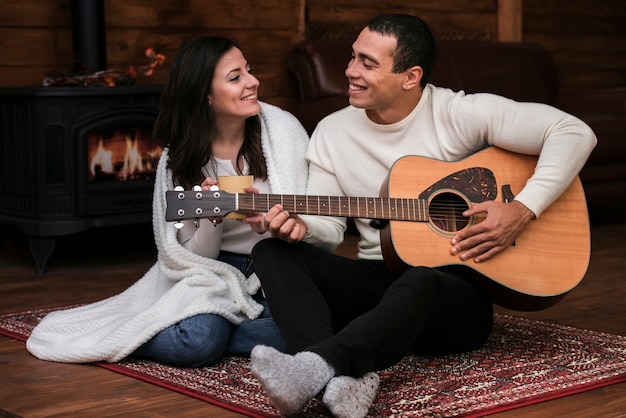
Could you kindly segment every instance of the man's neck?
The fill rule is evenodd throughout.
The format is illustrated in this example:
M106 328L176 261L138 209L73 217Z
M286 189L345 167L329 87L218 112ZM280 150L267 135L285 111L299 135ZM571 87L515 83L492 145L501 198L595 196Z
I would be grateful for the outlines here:
M415 108L418 104L422 96L422 92L420 89L419 94L413 94L398 98L394 105L386 108L376 108L366 109L366 114L370 120L378 124L385 125L393 124L399 122L408 116Z

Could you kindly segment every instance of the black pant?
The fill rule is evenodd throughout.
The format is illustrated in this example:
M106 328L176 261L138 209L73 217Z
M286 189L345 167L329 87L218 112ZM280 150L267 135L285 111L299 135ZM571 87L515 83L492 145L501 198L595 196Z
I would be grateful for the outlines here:
M484 343L491 331L493 320L493 309L491 301L467 280L451 271L415 266L399 277L394 276L387 270L383 261L353 260L332 254L305 243L292 244L276 239L266 239L256 245L252 253L256 271L261 281L273 316L286 341L290 352L311 351L320 355L334 368L338 375L361 376L370 371L382 370L396 363L409 352L424 355L441 355L472 350Z

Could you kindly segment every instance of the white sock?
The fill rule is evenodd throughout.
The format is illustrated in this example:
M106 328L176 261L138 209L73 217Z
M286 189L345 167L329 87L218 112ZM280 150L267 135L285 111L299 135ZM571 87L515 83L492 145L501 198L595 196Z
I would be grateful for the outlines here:
M336 372L322 357L314 353L305 351L292 355L285 354L271 347L258 345L251 351L251 369L253 374L261 383L272 403L280 412L286 415L290 415L301 411L311 399L317 395L326 385Z
M366 416L378 392L380 379L377 373L371 372L359 378L355 378L347 376L338 376L331 379L327 386L323 397L323 401L326 406L336 418L361 418Z

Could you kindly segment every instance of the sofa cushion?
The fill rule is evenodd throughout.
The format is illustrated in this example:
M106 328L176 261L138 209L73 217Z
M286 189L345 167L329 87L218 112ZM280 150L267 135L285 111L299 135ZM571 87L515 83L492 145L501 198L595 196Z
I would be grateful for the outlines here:
M326 97L347 95L347 81L344 71L351 57L351 41L345 40L313 40L297 44L289 61L289 68L296 77L300 101L305 102L322 99Z

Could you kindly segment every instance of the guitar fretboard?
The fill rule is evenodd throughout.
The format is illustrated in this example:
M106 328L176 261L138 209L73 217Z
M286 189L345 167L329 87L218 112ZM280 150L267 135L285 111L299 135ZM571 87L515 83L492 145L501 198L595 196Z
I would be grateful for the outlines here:
M261 194L242 194L237 194L238 201L237 211L244 212L265 212L277 204L281 204L285 210L295 214L304 214L358 218L381 219L413 221L428 221L428 212L427 203L424 199L402 198L384 198L362 197L295 195Z

